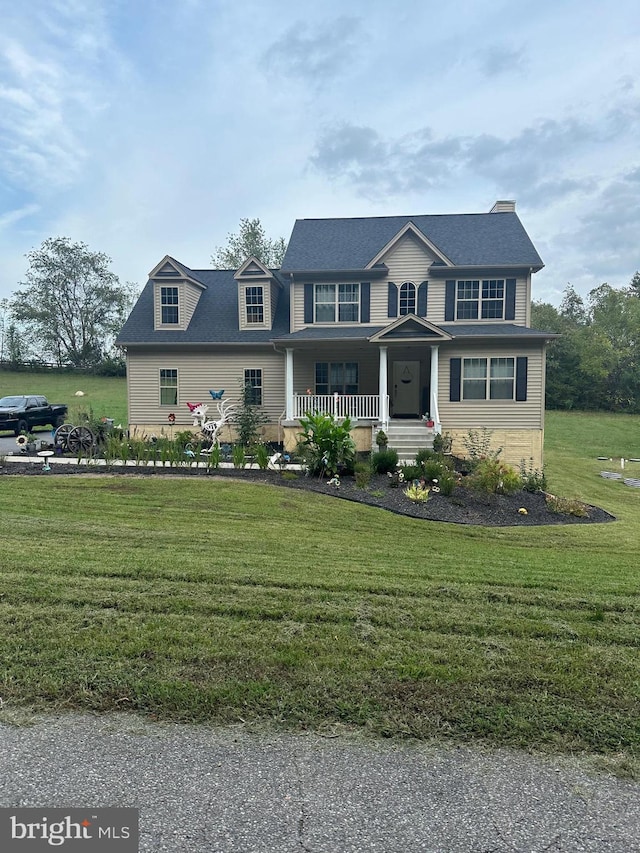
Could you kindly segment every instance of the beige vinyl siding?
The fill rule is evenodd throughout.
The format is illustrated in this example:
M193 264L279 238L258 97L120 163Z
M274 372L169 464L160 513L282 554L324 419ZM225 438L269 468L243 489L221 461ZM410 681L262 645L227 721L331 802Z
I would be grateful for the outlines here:
M429 279L427 319L436 324L445 323L445 303L446 279ZM529 309L530 283L530 276L516 278L516 288L515 315L514 320L506 321L518 325L526 326L530 325ZM506 279L515 277L506 273L493 273L489 275L475 272L462 275L459 271L447 277L453 280L474 279L503 278L506 286ZM488 323L503 322L499 320L465 320L459 322L484 324Z
M185 330L188 327L198 303L202 291L200 288L185 281L184 286L184 296L183 300L184 308L184 314L183 321Z
M378 325L386 324L389 320L388 315L388 281L394 282L398 288L406 281L410 281L414 283L417 289L422 282L429 279L430 266L435 258L431 252L412 234L407 234L380 260L389 267L388 280L371 282L371 323Z
M159 329L185 330L188 326L198 303L201 292L200 288L188 282L171 280L154 281L154 328ZM178 287L178 324L161 324L161 287Z
M186 402L203 402L209 404L211 415L215 417L215 404L208 391L225 389L224 400L238 400L245 368L261 368L263 372L263 409L271 422L277 422L284 409L284 356L267 347L230 348L216 353L199 348L190 352L165 350L164 352L144 350L136 352L134 347L129 347L127 358L129 401L129 422L134 425L156 423L167 424L170 411L176 415L176 425L190 425L192 421ZM161 406L159 400L160 369L178 369L178 403L176 407Z
M304 318L304 284L297 282L291 285L290 302L291 322L290 327L292 333L305 327Z
M260 279L249 281L245 279L238 282L239 327L241 330L254 329L271 329L272 325L270 319L273 315L271 304L272 287L268 279ZM263 309L264 323L247 323L246 300L246 287L262 287L263 295Z
M481 428L518 430L525 429L542 429L544 422L544 346L539 343L505 343L496 342L440 347L438 370L439 402L440 417L444 430ZM450 358L467 358L516 357L525 355L528 359L527 401L505 400L462 400L458 402L449 402L450 376Z

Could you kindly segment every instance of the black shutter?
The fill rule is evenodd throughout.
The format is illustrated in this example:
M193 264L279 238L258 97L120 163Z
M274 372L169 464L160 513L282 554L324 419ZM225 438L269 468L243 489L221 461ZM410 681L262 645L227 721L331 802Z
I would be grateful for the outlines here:
M398 289L396 284L392 282L388 282L388 318L394 318L398 316Z
M314 321L314 285L310 283L304 284L304 324L312 324Z
M424 281L419 285L417 299L417 314L421 317L426 317L427 313L427 305L428 281Z
M450 358L450 401L457 402L461 400L461 358Z
M528 359L527 357L517 357L516 362L516 393L515 397L516 401L526 401L527 397L527 381Z
M506 279L505 308L505 320L515 320L515 309L516 287L516 279Z
M360 323L370 323L370 283L366 282L360 283Z
M455 317L455 280L446 280L445 299L445 321L447 322L454 321Z

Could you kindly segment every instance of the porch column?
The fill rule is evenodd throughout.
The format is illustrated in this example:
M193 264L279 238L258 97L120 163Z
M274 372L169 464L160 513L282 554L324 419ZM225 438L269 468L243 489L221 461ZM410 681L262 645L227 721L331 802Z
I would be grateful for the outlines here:
M387 400L388 396L387 373L387 346L379 346L379 419L382 424L386 425L388 421L388 417Z
M285 351L285 419L289 421L294 419L294 407L293 384L293 350L288 347Z
M430 415L434 422L435 432L441 433L441 427L438 404L438 361L439 345L433 345L430 347L431 353L430 388Z

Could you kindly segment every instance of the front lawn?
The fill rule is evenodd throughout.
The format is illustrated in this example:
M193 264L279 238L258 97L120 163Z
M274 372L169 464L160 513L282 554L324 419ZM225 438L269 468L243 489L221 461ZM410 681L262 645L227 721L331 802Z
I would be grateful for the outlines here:
M640 491L598 477L599 464L580 446L551 435L548 472L551 489L604 507L621 519L611 524L526 528L460 527L400 517L373 508L297 491L207 478L75 477L5 477L0 492L3 534L0 544L0 628L4 639L0 690L6 709L22 704L43 707L138 710L160 718L220 722L264 720L295 727L357 726L375 735L485 739L491 743L562 750L586 750L615 756L633 771L640 751L640 612L637 529L640 518ZM561 416L547 430L570 426Z

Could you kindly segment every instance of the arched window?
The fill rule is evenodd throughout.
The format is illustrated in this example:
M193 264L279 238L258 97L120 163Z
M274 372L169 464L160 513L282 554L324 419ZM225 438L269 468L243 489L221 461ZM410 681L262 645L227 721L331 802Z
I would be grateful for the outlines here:
M399 303L399 313L401 316L416 312L416 287L414 283L410 282L406 282L401 285Z

